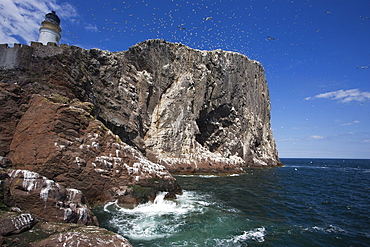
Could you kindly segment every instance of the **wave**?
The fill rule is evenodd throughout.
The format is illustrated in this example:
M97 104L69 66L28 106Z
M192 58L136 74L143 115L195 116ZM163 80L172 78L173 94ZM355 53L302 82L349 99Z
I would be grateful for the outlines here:
M260 243L265 242L266 230L264 227L260 227L252 230L246 231L239 235L233 236L229 238L223 239L210 239L206 241L206 246L228 247L237 247L248 246L248 242L250 243L251 241L258 242Z
M272 245L281 246L357 246L369 242L369 212L368 208L369 194L369 175L370 164L359 162L326 161L309 163L293 160L284 167L269 169L248 169L246 174L236 178L221 177L213 178L190 178L176 177L184 189L184 194L173 200L164 200L163 194L159 194L156 200L133 209L119 208L116 202L106 204L104 208L99 208L96 214L102 226L107 228L128 238L134 246L173 246L240 247L259 245L268 246Z
M302 229L305 231L314 232L318 232L335 233L342 233L346 231L337 226L331 225L329 225L325 227L314 226L309 228Z
M266 231L264 227L260 227L253 230L248 231L244 231L244 233L240 235L236 236L235 236L229 240L226 240L226 242L231 242L235 244L240 243L242 243L248 240L253 240L259 242L263 242L265 241L264 237L265 238Z
M204 195L199 193L185 190L177 199L171 200L164 200L165 193L159 193L154 202L150 202L138 206L132 209L120 207L116 202L107 203L102 210L109 215L108 225L114 226L114 231L126 237L131 241L145 242L153 246L161 246L161 241L171 241L172 245L178 245L183 246L187 243L193 246L203 242L207 246L221 246L225 247L246 246L246 242L264 242L266 231L264 227L250 228L248 220L240 217L241 211L233 207L228 206L208 195Z
M150 240L172 236L181 230L181 227L186 224L186 217L191 214L201 214L210 203L201 199L194 192L184 191L182 195L178 196L178 199L172 200L164 200L165 192L158 194L154 202L150 202L138 206L132 209L121 207L117 205L117 202L112 202L105 205L104 208L105 212L109 212L114 216L110 219L109 223L113 225L118 229L118 233L131 239Z

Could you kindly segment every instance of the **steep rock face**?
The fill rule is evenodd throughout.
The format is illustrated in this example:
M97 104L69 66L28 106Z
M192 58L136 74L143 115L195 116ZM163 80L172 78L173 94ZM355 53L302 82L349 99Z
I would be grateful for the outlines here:
M270 124L270 105L269 94L263 68L259 63L237 53L218 50L214 51L203 51L195 50L180 44L174 44L159 40L150 40L133 46L127 52L113 53L90 49L89 55L93 57L90 61L89 68L94 70L104 84L92 83L91 88L97 108L97 115L117 134L125 136L127 142L144 150L150 159L166 166L172 172L238 172L239 167L252 166L271 166L280 164Z
M75 101L65 104L69 100L59 95L51 96L47 98L35 94L30 101L29 106L17 125L10 147L9 157L15 167L20 166L24 169L37 172L66 186L81 190L89 204L102 203L118 199L121 204L135 204L154 198L157 191L165 191L178 193L182 192L176 181L163 166L150 162L141 153L124 143L90 115L92 104ZM134 189L146 189L146 195L139 194Z
M0 128L1 132L0 139L0 156L5 156L10 151L9 149L14 133L15 128L19 121L19 120L27 108L28 96L19 86L15 85L7 85L0 82L0 103L1 107L0 114Z
M161 40L149 40L131 47L128 51L114 53L97 49L85 50L74 46L44 47L33 44L31 53L28 48L23 52L16 51L23 56L14 63L7 58L0 61L0 67L13 68L1 71L0 78L8 84L16 83L28 94L39 94L47 97L58 94L71 101L75 98L82 102L91 102L94 106L91 114L99 120L125 143L138 149L153 162L161 164L172 172L185 173L197 172L204 173L214 173L225 172L229 173L242 172L241 167L252 166L272 166L280 164L270 124L270 107L269 94L263 68L259 63L237 53L218 50L214 51L199 51L180 44L169 43ZM11 57L10 48L1 46L0 49L6 50L7 57ZM3 143L5 156L9 150L7 143ZM26 109L18 110L21 115Z

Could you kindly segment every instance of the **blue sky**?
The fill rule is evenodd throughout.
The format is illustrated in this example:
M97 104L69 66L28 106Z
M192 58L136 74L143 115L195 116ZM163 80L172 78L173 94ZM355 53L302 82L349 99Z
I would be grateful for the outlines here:
M264 66L269 87L272 107L272 126L280 157L321 158L370 158L370 0L364 0L186 0L126 0L116 1L94 0L69 1L51 0L0 0L0 43L20 43L27 44L38 39L38 28L46 13L55 10L61 19L62 33L61 43L79 46L88 49L93 47L111 51L122 51L139 42L153 38L160 38L172 42L180 42L193 48L205 50L221 49L239 52L259 62Z

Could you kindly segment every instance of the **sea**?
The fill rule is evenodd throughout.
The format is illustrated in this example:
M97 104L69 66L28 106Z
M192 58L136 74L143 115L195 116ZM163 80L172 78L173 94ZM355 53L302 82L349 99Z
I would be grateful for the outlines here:
M173 200L164 200L164 194L160 193L155 200L132 209L122 208L113 202L94 209L101 226L124 236L135 246L200 246L225 247L260 246L370 246L370 160L350 159L281 159L284 167L268 168L247 168L245 174L225 176L175 176L185 192Z

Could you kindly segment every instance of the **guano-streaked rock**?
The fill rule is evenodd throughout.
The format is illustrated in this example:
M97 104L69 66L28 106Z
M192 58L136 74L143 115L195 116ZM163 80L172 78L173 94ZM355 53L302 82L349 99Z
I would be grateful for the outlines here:
M10 206L14 206L31 213L44 220L49 221L84 224L87 225L98 225L97 219L84 203L84 199L81 191L69 188L65 188L57 183L42 176L37 173L26 170L9 170L8 172L9 177L3 181L6 187L9 192L5 194L4 201ZM13 219L13 224L16 229L22 229L22 225L29 226L34 220L32 214L23 214Z
M15 130L8 155L14 166L22 165L22 169L34 171L63 185L81 190L90 205L116 200L123 205L129 204L134 205L154 198L158 191L165 191L177 193L181 193L181 189L175 180L164 167L148 160L138 151L126 144L121 142L117 136L103 126L101 122L93 118L90 114L92 104L76 101L69 104L61 103L61 101L69 100L57 95L46 98L35 94L29 102L29 107L20 120ZM143 193L138 193L137 189L147 191Z
M101 228L96 227L92 226L82 227L76 228L67 232L64 232L52 235L50 237L40 241L32 243L31 247L45 247L49 246L58 247L72 246L85 247L132 247L132 245L124 238L118 234L113 233Z
M149 40L131 47L127 52L112 53L95 49L89 51L89 55L97 59L89 67L101 79L102 85L95 81L91 84L97 115L115 133L126 138L126 142L136 146L145 152L148 158L166 166L171 172L182 173L199 172L197 173L240 172L240 168L250 166L272 166L280 164L270 124L270 100L263 67L257 62L237 53L219 50L213 51L199 51L180 44L169 43L161 40Z
M112 52L95 49L87 50L74 46L63 45L59 47L51 45L45 46L34 42L30 45L0 46L0 152L1 182L0 207L18 206L23 210L30 210L35 217L41 216L44 207L55 214L55 220L88 224L94 224L93 216L82 212L88 212L85 204L92 205L115 201L122 205L130 206L152 200L159 191L166 191L169 198L182 191L176 180L170 173L241 173L246 166L275 166L280 164L270 124L270 102L267 84L261 64L235 52L195 50L183 45L166 42L162 40L149 40L132 46L128 51ZM49 238L31 244L40 246L73 244L73 240L80 239L86 246L101 243L100 236L112 239L102 241L111 246L126 246L126 241L118 236L111 236L100 229L71 226L66 230L61 230L54 224L57 229ZM23 221L26 230L34 222L28 217L29 221ZM26 206L27 200L32 198L34 208ZM29 244L26 237L21 242Z
M172 172L183 173L197 173L242 172L241 168L249 166L272 166L280 164L270 124L270 100L263 67L257 62L237 53L219 50L211 51L195 50L183 45L166 42L162 40L149 40L133 46L128 51L118 52L110 52L97 49L85 50L74 46L44 47L35 45L20 52L22 47L12 48L1 46L0 50L7 54L7 58L0 61L2 68L13 68L3 70L2 81L10 85L17 83L24 92L47 96L59 94L71 101L77 99L82 102L90 102L95 106L91 114L99 120L125 143L138 149L153 162L163 165ZM20 54L22 59L17 58L15 63L9 60L15 53ZM5 153L8 147L5 142L3 149ZM13 53L8 49L16 49Z
M0 235L5 236L13 234L21 233L22 232L30 229L36 222L36 221L32 215L28 213L16 214L12 214L10 211L9 213L5 213L1 214L0 221Z

